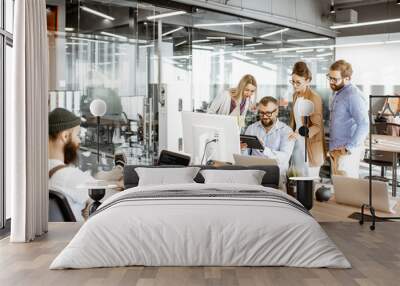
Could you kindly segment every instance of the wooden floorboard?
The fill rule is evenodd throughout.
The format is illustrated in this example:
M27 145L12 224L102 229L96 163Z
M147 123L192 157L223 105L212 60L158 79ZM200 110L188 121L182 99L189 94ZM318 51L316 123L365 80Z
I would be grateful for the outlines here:
M205 286L224 285L231 286L300 285L310 286L319 285L340 285L383 286L400 285L400 222L377 223L376 231L369 231L369 222L362 226L347 216L360 209L347 206L339 205L332 200L327 203L315 202L312 213L331 238L350 261L354 268L345 270L339 269L314 269L279 267L130 267L75 270L48 270L49 265L57 255L69 242L80 227L80 223L49 223L49 233L29 244L9 243L8 238L0 240L0 286L33 285L54 285L58 286L91 285L179 286L184 285L194 285Z

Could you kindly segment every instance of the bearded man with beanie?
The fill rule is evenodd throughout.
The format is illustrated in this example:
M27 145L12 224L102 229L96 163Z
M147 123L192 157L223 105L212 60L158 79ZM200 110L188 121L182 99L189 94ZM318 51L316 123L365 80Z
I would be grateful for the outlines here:
M49 143L48 147L49 159L49 188L63 193L66 197L69 203L77 221L83 221L83 211L87 205L89 199L88 190L78 188L78 186L87 183L93 182L97 180L104 180L112 182L122 186L122 177L123 175L121 166L115 167L112 171L106 172L100 172L92 177L88 171L84 172L74 165L78 162L78 152L80 144L80 125L81 121L79 117L67 110L62 108L57 108L49 113ZM106 198L117 192L114 190L106 190Z

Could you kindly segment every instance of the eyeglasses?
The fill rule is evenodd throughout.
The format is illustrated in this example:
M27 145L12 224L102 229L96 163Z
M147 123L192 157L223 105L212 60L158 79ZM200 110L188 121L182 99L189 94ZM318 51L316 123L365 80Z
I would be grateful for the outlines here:
M301 86L303 83L299 81L297 81L289 80L289 83L295 86Z
M344 78L340 78L330 77L329 74L326 74L326 77L329 82L338 83Z
M270 117L279 109L276 109L270 112L266 112L258 111L258 115L261 117L268 116L266 117Z

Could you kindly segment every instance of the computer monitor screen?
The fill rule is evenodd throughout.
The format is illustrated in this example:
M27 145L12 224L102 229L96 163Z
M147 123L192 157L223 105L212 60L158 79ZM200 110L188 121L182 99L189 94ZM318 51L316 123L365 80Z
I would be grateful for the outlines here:
M233 154L237 154L240 153L240 130L238 126L238 120L235 116L230 116L210 114L190 112L182 112L184 152L191 155L192 160L191 164L204 164L209 160L215 160L234 163Z

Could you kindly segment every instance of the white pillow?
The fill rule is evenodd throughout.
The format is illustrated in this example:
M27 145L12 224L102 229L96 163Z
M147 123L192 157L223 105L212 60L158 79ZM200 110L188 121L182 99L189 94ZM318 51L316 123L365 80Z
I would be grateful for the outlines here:
M195 183L194 180L200 168L196 167L168 168L147 168L139 167L135 169L135 170L138 175L139 179L138 186L160 185L171 184L176 184Z
M208 170L203 170L200 172L204 178L206 184L213 183L229 183L242 184L257 185L261 185L264 176L266 172L261 170L217 170L212 169Z

